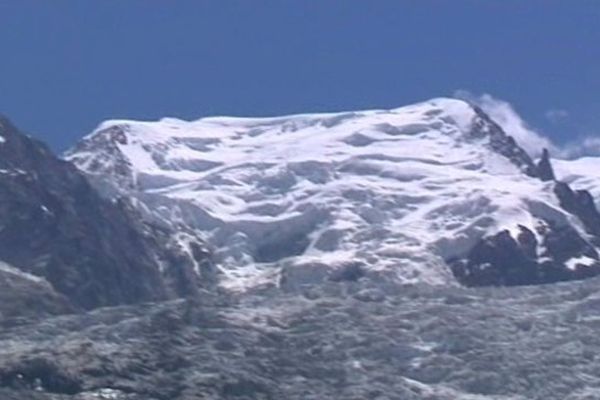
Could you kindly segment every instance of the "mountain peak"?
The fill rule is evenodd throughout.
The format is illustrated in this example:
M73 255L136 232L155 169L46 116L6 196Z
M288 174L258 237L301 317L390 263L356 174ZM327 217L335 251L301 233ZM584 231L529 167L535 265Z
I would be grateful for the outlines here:
M56 157L44 144L25 135L4 118L0 132L6 140L0 146L0 259L13 267L12 271L20 271L22 275L39 281L63 296L75 307L87 308L168 298L188 293L193 282L202 283L201 272L196 275L192 270L208 257L198 250L196 256L187 257L187 245L200 247L204 244L190 235L185 243L172 243L183 236L184 231L172 236L169 230L140 218L140 211L124 200L105 200L94 188L83 174L73 165Z
M156 122L112 121L105 123L66 154L66 158L113 192L136 197L157 221L179 224L199 233L215 250L215 258L219 262L225 286L239 288L277 281L278 271L292 269L309 281L316 276L333 276L355 264L366 276L408 283L420 282L452 284L479 266L471 252L482 239L495 237L507 244L506 234L517 243L523 232L530 232L539 244L545 242L540 226L564 225L568 215L548 185L542 181L538 167L518 143L481 109L463 100L440 98L391 110L375 110L262 118L209 117L189 122L167 118ZM507 278L499 275L494 282L527 282L542 278ZM575 226L572 236L585 237L585 232ZM551 257L540 248L537 257ZM537 260L529 270L537 275ZM456 260L472 260L460 265Z

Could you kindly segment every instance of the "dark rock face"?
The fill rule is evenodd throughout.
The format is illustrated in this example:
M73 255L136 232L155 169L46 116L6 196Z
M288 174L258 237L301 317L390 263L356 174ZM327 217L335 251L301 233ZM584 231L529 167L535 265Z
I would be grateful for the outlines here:
M465 258L452 260L449 263L456 278L465 286L509 286L543 284L589 278L600 274L600 263L597 251L572 228L568 226L558 226L551 222L547 221L538 227L537 232L543 239L542 244L538 242L533 232L522 226L516 238L512 237L508 231L503 231L493 236L482 239L468 254ZM568 261L577 258L587 260L584 262Z
M170 298L188 293L203 280L192 271L194 264L205 264L209 258L206 252L195 252L196 260L184 257L185 253L174 244L169 229L145 223L126 200L109 201L102 198L79 171L72 165L55 157L45 145L22 134L7 119L0 119L0 134L4 139L0 146L0 259L25 272L43 278L49 282L55 291L65 296L73 305L88 309L102 306Z
M567 183L561 182L557 182L554 188L554 192L559 200L561 207L568 212L577 216L584 225L587 231L600 239L600 214L597 209L590 193L585 190L577 190L573 191Z
M480 108L477 105L470 104L476 114L472 129L470 133L473 138L481 138L485 137L489 138L489 147L497 153L507 158L522 171L528 176L539 179L543 181L551 181L555 180L555 175L550 160L550 155L548 149L543 149L542 156L536 165L532 159L526 151L516 142L514 138L506 133L500 125L499 125Z
M533 161L526 151L517 144L513 137L509 135L479 107L471 104L477 116L473 122L473 126L471 132L471 137L478 138L489 137L489 147L497 153L507 158L522 171L529 176L534 177L538 177L538 173L537 168Z
M536 165L537 175L542 181L555 181L555 176L552 165L551 165L549 152L547 149L543 149L542 156Z
M28 277L20 275L16 269L13 271L3 269L0 265L0 320L21 317L45 317L51 315L63 314L77 311L64 296L58 293L46 282L42 280L37 281Z
M512 285L533 283L537 277L537 263L529 255L529 247L524 245L513 238L508 231L502 231L496 235L482 240L470 251L466 259L458 261L451 262L452 270L459 281L467 286ZM532 245L537 248L537 242Z

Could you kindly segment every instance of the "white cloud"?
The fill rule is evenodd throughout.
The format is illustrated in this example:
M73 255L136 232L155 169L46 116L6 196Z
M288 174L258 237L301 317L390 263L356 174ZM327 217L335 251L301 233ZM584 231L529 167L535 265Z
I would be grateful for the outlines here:
M600 137L596 136L588 136L568 143L562 148L560 154L562 158L573 159L588 156L600 156Z
M572 159L583 157L600 157L600 135L584 136L560 145L553 144L552 140L527 124L518 114L512 105L508 102L494 97L488 94L477 95L465 90L455 91L454 96L470 102L480 107L510 135L534 158L539 157L543 148L547 148L555 158ZM544 115L551 121L558 122L570 117L569 111L561 109L550 109Z
M488 94L477 95L465 90L459 90L454 93L455 97L463 99L477 105L502 127L506 133L514 138L519 144L524 149L533 157L539 157L543 149L547 148L553 155L563 153L552 142L552 141L531 127L520 117L511 104L503 100L498 99Z
M555 124L560 122L568 118L569 116L569 112L563 109L550 109L546 111L544 115L545 115L546 119Z

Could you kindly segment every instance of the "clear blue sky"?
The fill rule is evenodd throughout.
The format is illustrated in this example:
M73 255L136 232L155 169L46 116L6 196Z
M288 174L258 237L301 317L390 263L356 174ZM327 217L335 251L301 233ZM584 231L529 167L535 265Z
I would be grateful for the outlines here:
M65 148L107 118L157 119L165 115L189 119L215 114L264 116L288 113L393 107L433 97L451 95L458 89L490 94L511 102L530 123L560 140L576 135L599 133L600 123L600 1L535 0L519 1L440 0L310 1L94 0L0 0L0 111L33 135L50 143L57 151ZM546 118L549 110L558 110L555 118Z

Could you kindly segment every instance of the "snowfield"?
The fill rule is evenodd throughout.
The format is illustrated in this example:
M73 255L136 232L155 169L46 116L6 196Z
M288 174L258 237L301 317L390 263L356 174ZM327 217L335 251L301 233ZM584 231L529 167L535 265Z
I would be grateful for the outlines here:
M574 160L554 160L553 163L555 170L562 180L570 184L575 188L588 190L593 196L597 203L600 198L600 157L584 157Z
M397 109L263 118L210 117L190 122L169 118L154 122L116 120L104 122L65 156L97 181L108 194L125 193L136 196L140 209L169 224L199 231L213 248L226 288L241 289L277 280L283 269L295 268L305 272L302 279L309 281L326 269L335 270L359 263L370 276L406 283L456 284L446 260L466 254L481 238L507 229L516 237L523 225L534 232L543 219L574 226L582 237L588 237L578 220L560 208L551 183L527 176L519 165L490 147L489 136L473 133L479 116L469 104L460 100L441 98ZM557 176L600 194L600 180L588 177L590 169L585 159L557 163Z

